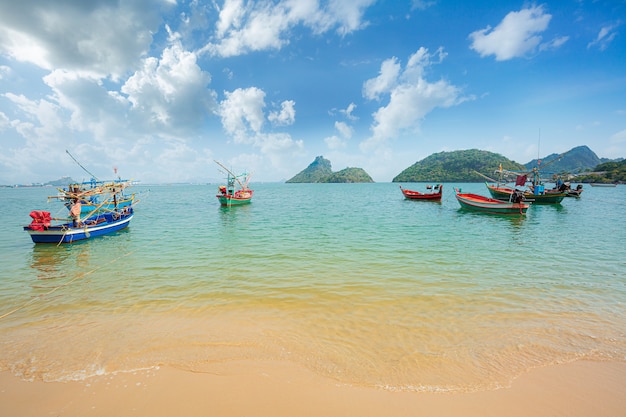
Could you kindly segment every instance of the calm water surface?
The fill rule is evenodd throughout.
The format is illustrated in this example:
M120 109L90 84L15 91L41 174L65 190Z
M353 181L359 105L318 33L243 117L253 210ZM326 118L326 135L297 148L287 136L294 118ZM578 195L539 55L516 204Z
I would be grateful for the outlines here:
M397 390L434 391L471 391L506 386L513 378L534 367L582 359L626 361L626 187L598 188L586 187L581 199L565 199L561 205L531 206L526 217L493 216L462 211L453 194L452 187L487 195L485 184L445 184L442 203L404 200L396 183L371 184L252 184L256 194L251 205L227 209L219 207L215 194L218 185L133 187L141 199L130 227L120 233L70 245L34 245L21 227L29 222L30 209L46 209L57 215L65 215L59 202L45 202L53 188L0 189L0 369L30 379L50 381L84 379L88 376L164 366L204 372L240 359L290 360L343 383ZM424 190L424 184L406 184L407 188Z

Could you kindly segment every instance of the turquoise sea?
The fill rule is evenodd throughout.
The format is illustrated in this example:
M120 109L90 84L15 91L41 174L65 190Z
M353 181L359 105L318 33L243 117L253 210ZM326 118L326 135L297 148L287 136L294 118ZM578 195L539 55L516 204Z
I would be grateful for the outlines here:
M500 388L531 368L582 360L626 362L626 187L585 188L581 199L566 198L560 205L533 205L524 218L462 212L453 194L453 187L488 195L485 184L445 184L442 203L404 200L397 184L304 184L258 183L251 205L221 209L215 196L218 185L133 186L140 200L130 228L116 234L69 245L34 245L21 227L29 223L31 209L45 209L59 216L65 209L57 202L46 203L54 188L0 188L0 370L31 380L57 381L82 380L91 376L167 366L203 373L241 359L288 360L346 384L404 391L471 391ZM406 188L422 190L426 184L403 184Z

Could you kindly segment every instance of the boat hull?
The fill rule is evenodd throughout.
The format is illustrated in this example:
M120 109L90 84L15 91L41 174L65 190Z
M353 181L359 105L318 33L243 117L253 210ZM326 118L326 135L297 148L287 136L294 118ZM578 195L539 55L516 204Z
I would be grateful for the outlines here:
M411 200L417 200L436 201L440 201L442 197L442 185L439 186L439 191L435 193L436 192L430 193L424 193L416 191L405 189L400 186L400 188L405 198Z
M525 214L530 205L526 203L515 203L507 202L470 193L457 193L455 195L460 205L464 209L479 212L494 214L519 215Z
M561 193L547 192L543 194L534 194L525 190L524 197L528 200L532 200L533 203L538 204L559 204L567 195L567 193ZM509 201L512 195L516 191L513 188L504 186L498 186L487 184L486 185L492 197L499 200L505 201Z
M25 226L24 230L28 232L31 238L34 243L55 243L53 244L68 243L84 240L116 232L125 228L128 226L133 217L133 211L130 207L123 214L113 213L108 213L96 215L89 218L84 221L81 226L75 226L71 223L67 223L59 225L52 225L39 230L31 228L31 226Z
M251 200L252 197L243 198L239 198L232 196L228 196L219 195L215 196L217 197L219 201L221 206L235 206L248 204L252 201Z

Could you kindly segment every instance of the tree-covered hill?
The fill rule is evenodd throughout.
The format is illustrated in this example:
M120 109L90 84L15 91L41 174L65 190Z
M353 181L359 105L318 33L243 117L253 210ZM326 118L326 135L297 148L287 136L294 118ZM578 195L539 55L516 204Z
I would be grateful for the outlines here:
M328 183L370 183L374 182L370 176L361 168L347 168L334 173L320 180L319 182Z
M374 182L370 176L361 168L346 168L337 172L333 172L330 161L319 155L308 167L292 178L286 181L288 183L357 183Z
M626 159L616 162L606 162L598 165L594 168L592 173L580 175L576 176L576 181L580 182L609 183L626 183Z
M52 186L59 187L68 186L69 184L76 183L71 177L63 177L61 178L53 181L49 181L44 184L46 186Z
M557 173L578 173L586 171L595 167L599 164L608 161L599 158L591 149L586 146L578 146L562 154L551 154L541 159L541 162L538 166L538 160L535 159L525 164L526 169L530 170L539 166L539 168L545 167L546 171Z
M321 182L319 181L333 174L332 170L331 162L322 156L318 156L308 167L290 179L285 182L290 183L312 183Z
M417 162L403 171L391 181L396 182L474 182L485 181L484 177L478 175L476 171L493 178L493 172L502 165L503 170L524 171L525 167L499 154L481 150L472 149L449 152L441 152L433 154L422 160Z

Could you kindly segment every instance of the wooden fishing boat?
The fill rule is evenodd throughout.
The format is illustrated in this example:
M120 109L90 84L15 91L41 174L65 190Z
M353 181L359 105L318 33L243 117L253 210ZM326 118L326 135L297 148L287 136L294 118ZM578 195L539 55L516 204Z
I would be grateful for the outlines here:
M61 200L69 211L76 202L81 202L81 215L87 216L102 212L109 212L132 206L135 202L135 194L128 195L124 193L125 189L132 185L132 181L119 179L107 181L102 181L92 178L91 181L70 184L67 189L58 188L58 194L53 196L49 196L47 200L56 199Z
M589 184L593 187L616 187L617 185L617 183L591 183Z
M524 215L531 204L523 202L524 196L518 192L515 196L513 201L509 202L504 201L476 194L468 193L463 193L459 190L455 188L455 195L462 208L473 211L495 214L520 215Z
M218 161L214 161L227 172L227 183L218 187L218 193L216 196L219 201L221 206L228 207L249 204L253 196L254 191L247 187L250 180L251 174L247 173L236 175L222 164Z
M544 185L538 185L536 186L532 186L527 190L522 191L523 193L526 200L531 200L537 204L559 204L567 196L567 192L562 192L558 190L545 190ZM510 201L516 191L521 191L509 186L501 184L493 184L485 183L486 186L493 198L504 201Z
M580 198L583 191L583 185L579 183L575 189L571 189L571 184L568 182L564 182L561 186L557 186L556 190L563 192L567 195L565 196L568 197Z
M415 200L440 201L442 197L442 184L438 184L433 187L429 185L426 188L432 190L434 187L434 191L426 192L425 193L417 191L405 189L400 185L400 188L403 194L406 199Z
M48 201L55 199L62 201L68 210L76 210L79 205L80 209L80 216L88 217L98 213L113 212L126 208L130 208L136 203L134 194L128 195L124 193L125 189L132 185L132 181L128 180L122 180L119 176L116 180L102 181L90 172L67 150L66 151L71 159L91 177L91 180L80 183L73 183L68 185L67 189L59 188L57 195L47 197ZM117 168L114 166L114 172L117 176Z
M57 244L66 243L70 243L112 233L125 228L128 226L134 215L132 207L127 207L119 211L100 213L94 215L83 219L78 219L58 224L52 224L53 221L60 220L51 218L50 212L37 210L31 211L30 215L33 220L28 226L24 226L24 230L28 232L31 238L34 243L53 243Z

